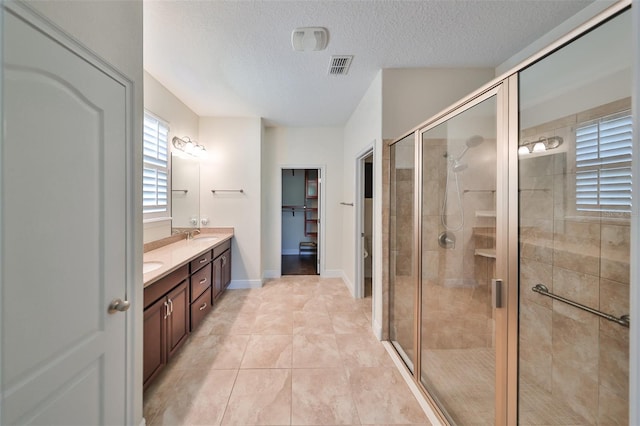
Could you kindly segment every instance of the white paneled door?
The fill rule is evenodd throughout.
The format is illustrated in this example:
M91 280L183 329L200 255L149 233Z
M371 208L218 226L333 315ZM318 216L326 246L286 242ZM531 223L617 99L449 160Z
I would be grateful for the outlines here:
M126 299L127 145L127 91L125 86L105 72L70 42L63 43L18 16L10 8L4 10L3 45L4 64L2 81L4 125L2 147L1 235L2 239L1 353L2 399L0 423L62 425L124 424L126 393L126 322L129 315L120 303L120 310L109 314L108 307L113 299Z

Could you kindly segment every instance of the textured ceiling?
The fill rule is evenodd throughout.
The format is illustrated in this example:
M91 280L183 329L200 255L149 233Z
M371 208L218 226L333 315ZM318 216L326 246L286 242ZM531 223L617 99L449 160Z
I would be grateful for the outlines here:
M269 124L292 126L339 126L346 122L380 68L432 67L495 67L593 1L591 0L526 0L366 1L163 1L145 0L144 5L144 68L200 116L257 116L265 118ZM290 39L292 29L303 26L320 26L329 29L329 43L326 50L315 52L292 51ZM328 76L327 71L331 55L355 55L347 76Z

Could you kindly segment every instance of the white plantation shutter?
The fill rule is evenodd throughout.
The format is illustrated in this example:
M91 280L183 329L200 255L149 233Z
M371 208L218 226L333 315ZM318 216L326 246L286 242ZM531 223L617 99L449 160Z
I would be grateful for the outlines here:
M146 214L168 213L168 124L146 112L144 116L143 145L143 212Z
M616 114L577 126L576 132L576 197L577 209L583 211L631 212L631 203L632 119L629 111Z

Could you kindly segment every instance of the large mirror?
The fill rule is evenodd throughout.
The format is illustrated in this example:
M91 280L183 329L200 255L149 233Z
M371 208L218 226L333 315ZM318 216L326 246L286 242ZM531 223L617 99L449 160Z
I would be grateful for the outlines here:
M176 154L172 154L171 186L172 200L172 228L199 228L199 218L199 161L194 158L190 158L182 156Z

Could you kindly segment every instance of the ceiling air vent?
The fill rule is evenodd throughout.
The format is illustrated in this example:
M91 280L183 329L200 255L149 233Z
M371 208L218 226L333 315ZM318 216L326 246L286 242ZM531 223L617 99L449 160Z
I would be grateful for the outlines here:
M349 55L342 56L332 56L328 72L329 75L345 75L348 73L351 62L352 62L353 56Z

